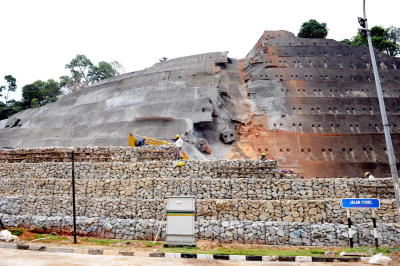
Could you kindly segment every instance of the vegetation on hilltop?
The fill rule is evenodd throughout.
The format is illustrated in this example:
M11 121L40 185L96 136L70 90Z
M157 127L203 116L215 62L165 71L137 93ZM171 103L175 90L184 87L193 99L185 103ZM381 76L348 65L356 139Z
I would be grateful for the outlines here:
M309 21L303 23L298 34L298 37L303 38L326 38L328 31L327 24L325 23L321 23L314 19L310 19Z
M400 54L400 28L395 27L393 26L386 28L379 26L375 26L370 29L371 38L374 48L391 56L395 56ZM345 39L340 42L342 43L354 46L366 46L368 45L367 41L367 37L359 33L350 39Z
M70 76L61 76L58 81L50 78L48 81L38 80L22 87L22 101L10 100L8 99L9 93L16 91L17 87L16 79L11 75L7 75L4 77L6 84L4 85L0 85L0 100L2 97L4 101L0 101L0 120L5 119L17 112L31 108L36 108L55 101L62 95L74 90L91 85L98 81L118 75L121 65L116 61L110 63L103 61L99 62L97 65L92 63L91 60L84 55L78 55L67 64L64 67L70 71Z

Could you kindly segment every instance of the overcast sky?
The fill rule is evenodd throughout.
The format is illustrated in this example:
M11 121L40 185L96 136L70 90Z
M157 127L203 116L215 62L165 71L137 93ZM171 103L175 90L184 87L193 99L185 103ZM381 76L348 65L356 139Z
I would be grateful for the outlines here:
M312 18L327 23L329 29L328 38L339 40L353 36L358 31L357 16L362 16L362 0L248 0L244 1L224 0L144 0L140 1L116 0L109 1L97 0L0 0L0 28L1 32L0 55L0 84L4 83L2 77L11 73L17 80L19 91L12 96L19 99L21 86L39 79L45 80L58 77L67 73L64 67L76 54L85 54L95 63L101 60L110 61L117 60L124 66L126 73L151 66L164 56L170 58L215 51L229 51L229 56L235 58L243 58L265 30L287 30L297 34L302 23ZM370 25L395 26L400 27L400 0L367 0L367 14Z

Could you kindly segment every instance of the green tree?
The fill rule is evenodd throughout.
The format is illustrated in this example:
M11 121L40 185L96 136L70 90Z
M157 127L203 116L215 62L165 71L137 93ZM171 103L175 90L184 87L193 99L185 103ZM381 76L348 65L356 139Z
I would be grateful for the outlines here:
M60 83L52 79L47 80L49 81L43 81L39 80L34 82L31 84L25 85L22 89L22 95L23 99L22 103L24 108L35 108L57 100L57 97L62 94Z
M4 96L5 100L5 104L7 104L8 100L9 92L15 92L17 88L16 81L16 79L11 75L7 75L4 77L5 81L9 84L2 86L0 86L0 97ZM4 95L2 94L4 90L5 92L6 90L6 94Z
M60 77L60 82L63 87L69 87L72 85L78 86L76 87L88 86L98 81L115 76L119 74L119 70L121 66L116 60L110 63L102 61L97 65L93 64L90 59L83 55L78 55L72 59L70 63L65 66L66 69L70 70L71 76L64 76Z
M108 78L115 76L119 74L117 69L113 67L113 65L107 62L103 61L101 61L97 66L95 65L92 66L88 74L88 77L91 83L92 83Z
M161 61L162 63L167 61L169 59L166 57L161 57L163 58L159 59L160 63Z
M76 82L80 84L88 86L90 83L90 79L88 78L88 74L93 66L93 64L90 59L89 59L84 55L78 55L70 61L70 63L65 65L65 68L70 70L72 79Z
M303 38L324 38L326 37L328 33L328 29L326 23L320 23L316 20L311 18L308 22L304 22L302 25L298 34L298 37Z
M22 105L22 104L20 101L10 100L6 104L2 102L0 102L0 120L7 119L7 118L15 113L19 112L23 110Z
M374 48L389 55L394 56L400 54L400 29L392 26L386 29L379 26L375 26L370 29L371 38ZM364 36L357 34L350 40L346 39L340 42L348 45L357 46L364 46L368 45L366 36Z

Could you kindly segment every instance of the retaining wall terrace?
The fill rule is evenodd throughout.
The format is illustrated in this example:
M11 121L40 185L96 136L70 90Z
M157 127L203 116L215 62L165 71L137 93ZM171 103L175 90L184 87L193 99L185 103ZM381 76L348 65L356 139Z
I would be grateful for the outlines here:
M28 148L30 149L0 149L0 163L14 163L29 162L33 163L42 162L71 162L71 153L74 152L75 157L75 161L106 162L114 161L121 162L128 162L149 160L153 161L168 160L174 160L178 159L175 146L171 145L164 145L160 146L145 146L132 148L128 147L64 147Z
M83 162L75 163L76 190L77 196L94 197L127 197L143 199L163 199L167 196L182 194L193 194L199 199L250 199L254 200L307 199L334 199L350 197L377 197L383 199L394 199L392 179L388 178L370 180L363 178L337 178L303 179L287 178L291 175L281 176L277 173L275 161L249 161L223 160L221 161L187 161L183 167L177 167L175 161L141 162L128 163L114 162L99 163ZM71 163L0 163L0 193L4 195L12 195L16 194L46 196L70 196L71 168ZM234 171L228 168L234 166ZM236 167L241 168L240 173Z
M298 179L293 175L278 174L275 161L242 160L186 161L182 167L165 157L165 153L176 154L174 147L158 147L124 148L95 148L73 149L78 155L75 164L77 214L80 234L85 235L131 239L152 239L159 224L165 225L162 219L166 204L166 197L176 195L196 195L196 233L198 238L226 242L304 245L345 245L347 230L345 210L340 207L340 198L353 197L366 198L377 197L382 199L382 206L377 212L380 232L386 244L390 244L400 237L400 231L396 226L395 204L391 179L335 178L313 179ZM23 226L38 231L70 232L72 207L70 149L57 149L0 151L0 217L6 226ZM373 237L366 234L366 226L372 222L370 210L352 210L353 221L361 226L358 235L360 242L367 243ZM143 156L156 159L142 160Z
M316 200L260 200L226 199L197 199L196 204L196 220L245 221L273 221L296 222L327 223L347 223L346 212L340 205L340 200L336 199ZM76 197L77 212L78 216L125 219L150 219L161 220L165 211L166 200L162 199L157 200L113 197L95 197L91 198L83 197ZM24 215L67 216L72 214L72 197L46 196L21 196L2 196L0 200L0 213L12 215ZM376 212L379 222L391 223L396 222L396 207L394 199L381 200L381 208ZM357 223L366 223L371 221L371 210L352 210L352 220Z
M348 245L347 233L348 229L346 224L331 223L315 224L307 222L302 223L298 222L232 221L208 220L198 220L195 224L195 238L219 242L233 243L231 242L264 244L271 245L294 245L317 246L344 246ZM104 218L89 218L79 216L77 220L77 230L79 235L109 238L130 239L153 240L160 225L162 229L159 240L165 239L166 222L153 219L126 219ZM72 216L56 216L14 215L0 214L0 218L7 226L24 227L37 232L45 232L72 233ZM385 223L378 225L379 238L382 245L395 245L399 243L400 229L398 224ZM356 224L354 228L355 232L354 239L355 245L364 246L373 245L372 222L368 224Z

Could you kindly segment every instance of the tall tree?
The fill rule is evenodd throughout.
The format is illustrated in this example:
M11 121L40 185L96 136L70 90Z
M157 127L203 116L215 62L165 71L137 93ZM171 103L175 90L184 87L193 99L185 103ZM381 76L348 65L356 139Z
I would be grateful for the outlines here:
M314 19L310 19L308 22L304 22L302 25L298 34L298 37L305 38L324 38L327 36L328 32L327 24L325 23L321 23Z
M81 84L87 86L90 84L90 80L88 76L88 74L93 66L93 64L90 59L89 59L84 55L78 55L70 61L70 63L65 65L65 68L69 69L71 73L72 79L76 82Z
M0 97L4 96L5 100L5 104L7 104L9 95L9 92L15 92L17 88L16 81L16 79L11 75L6 75L4 78L7 83L7 85L0 86ZM3 91L6 91L5 95L3 95Z
M93 64L90 59L83 55L78 55L72 59L70 63L64 67L70 70L71 76L64 76L60 77L60 82L63 87L78 88L90 85L98 81L118 75L121 67L120 63L114 61L110 63L102 61L97 65Z

